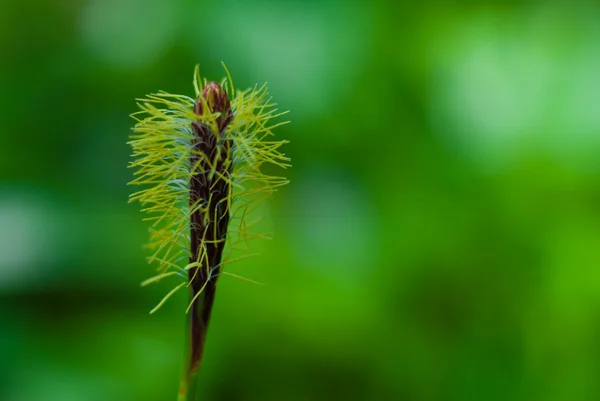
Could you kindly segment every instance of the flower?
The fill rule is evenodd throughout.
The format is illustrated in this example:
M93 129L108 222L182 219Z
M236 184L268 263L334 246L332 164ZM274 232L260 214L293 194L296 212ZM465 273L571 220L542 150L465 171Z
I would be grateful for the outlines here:
M187 394L190 378L198 371L218 278L224 271L223 254L237 242L248 237L250 224L246 221L249 212L269 195L288 182L285 178L264 174L261 169L265 163L287 168L290 160L278 149L288 141L272 140L273 129L288 122L270 123L287 112L278 112L268 93L266 84L241 91L234 89L230 74L219 83L202 80L196 66L193 82L196 98L160 92L138 100L139 111L131 115L136 121L129 143L133 149L133 160L129 166L136 169L135 177L129 184L144 187L130 196L130 202L139 202L147 216L144 220L151 222L149 247L153 250L148 262L157 264L158 274L141 284L146 285L170 277L176 278L180 281L159 303L150 313L156 312L174 293L185 287L189 288L190 298L190 360L189 371L182 384L181 392Z

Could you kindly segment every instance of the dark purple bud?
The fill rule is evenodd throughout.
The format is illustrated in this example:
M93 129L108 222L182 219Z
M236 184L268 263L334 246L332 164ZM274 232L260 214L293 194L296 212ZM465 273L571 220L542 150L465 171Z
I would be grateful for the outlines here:
M203 113L204 104L208 106L210 112L214 113L217 112L221 113L216 122L221 133L231 121L232 117L231 105L226 92L218 83L212 81L207 83L202 91L201 98L205 100L206 104L199 99L197 100L193 111L197 114L202 115Z

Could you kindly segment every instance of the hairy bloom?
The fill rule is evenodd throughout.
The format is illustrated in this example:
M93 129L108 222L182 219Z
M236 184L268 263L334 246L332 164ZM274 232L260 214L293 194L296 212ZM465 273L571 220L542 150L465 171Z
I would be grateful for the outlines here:
M282 115L274 106L265 85L241 91L234 89L230 75L220 83L201 80L197 66L194 77L195 98L161 92L138 100L139 111L131 116L137 121L129 143L132 147L134 160L129 165L136 169L135 178L129 185L140 185L144 188L130 196L130 202L139 201L148 216L145 220L152 222L150 229L151 240L149 246L153 251L148 261L157 265L158 274L145 281L144 285L172 277L180 281L151 312L155 311L173 294L183 288L188 288L190 296L190 372L194 374L198 370L218 277L223 273L224 253L237 242L250 236L247 217L257 204L287 182L286 178L266 175L260 170L266 162L284 168L288 166L289 159L278 150L286 141L271 141L273 128L286 123L269 124L272 119ZM188 377L180 390L187 394Z
M176 95L160 92L139 100L140 111L131 115L137 122L130 143L134 158L129 167L136 168L135 179L129 185L141 185L145 188L130 195L130 202L139 201L150 216L144 219L153 223L150 229L151 239L149 247L154 250L148 261L157 263L159 274L143 283L149 284L171 276L179 277L182 281L173 291L188 285L196 287L218 277L221 265L220 260L227 238L227 228L231 215L237 215L236 230L239 239L248 234L245 218L249 210L280 186L288 183L285 178L266 175L261 172L263 163L271 163L284 168L289 166L289 159L277 149L288 141L268 141L274 128L287 122L269 125L270 120L281 115L274 107L265 85L235 92L230 78L220 83L201 81L197 67L194 76L195 99L182 95ZM228 86L234 98L230 101L224 86ZM162 305L165 299L153 311Z

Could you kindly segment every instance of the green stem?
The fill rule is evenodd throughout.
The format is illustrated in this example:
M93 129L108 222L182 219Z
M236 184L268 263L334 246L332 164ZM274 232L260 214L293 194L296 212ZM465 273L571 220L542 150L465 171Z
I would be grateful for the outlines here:
M193 303L187 320L186 349L184 360L183 374L179 390L178 401L196 401L196 391L198 379L198 375L202 360L205 340L215 295L216 287L214 282L209 281L204 288L199 290L202 293L196 297L197 293L192 287L190 294Z

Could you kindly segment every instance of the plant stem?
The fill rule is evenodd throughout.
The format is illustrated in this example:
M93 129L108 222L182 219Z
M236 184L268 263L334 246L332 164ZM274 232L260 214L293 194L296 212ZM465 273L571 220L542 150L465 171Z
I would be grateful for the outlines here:
M214 282L209 280L199 296L194 301L188 318L187 331L186 349L184 369L178 397L178 401L196 401L196 390L199 372L202 360L206 335L216 292L216 286ZM197 294L192 285L190 294L192 300Z

